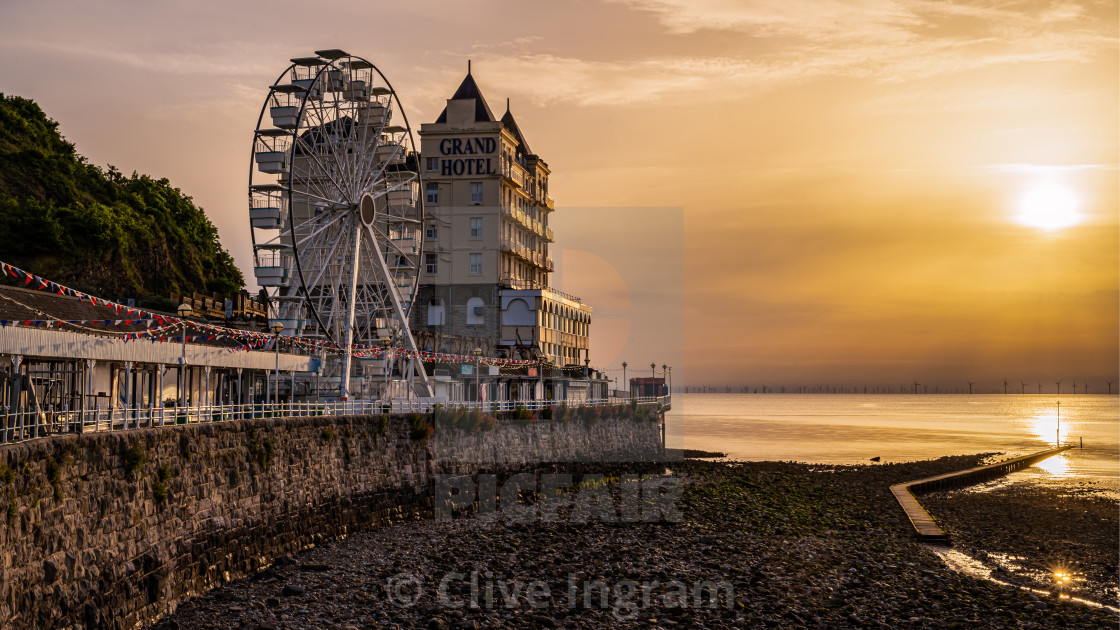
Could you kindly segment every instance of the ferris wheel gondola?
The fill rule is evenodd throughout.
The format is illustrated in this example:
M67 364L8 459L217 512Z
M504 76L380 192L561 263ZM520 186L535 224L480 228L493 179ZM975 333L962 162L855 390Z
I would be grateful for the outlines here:
M417 353L407 318L418 290L424 213L420 171L413 135L396 92L378 68L368 61L339 50L324 50L311 57L297 57L270 87L254 133L249 182L249 210L257 283L270 293L269 317L284 325L284 334L324 340L344 349L344 362L327 373L338 378L340 398L349 396L352 355L357 348L396 347ZM420 394L431 396L431 389L422 367L417 361Z

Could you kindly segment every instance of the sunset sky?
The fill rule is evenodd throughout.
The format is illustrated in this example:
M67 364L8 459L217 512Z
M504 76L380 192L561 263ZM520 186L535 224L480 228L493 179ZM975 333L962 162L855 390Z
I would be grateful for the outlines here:
M66 2L13 0L0 5L0 91L35 99L92 162L168 178L203 206L251 283L251 259L245 201L252 131L268 86L292 57L335 46L369 58L393 81L414 127L434 120L472 62L473 74L497 115L508 98L531 147L550 164L562 287L595 305L592 358L600 366L674 364L674 384L899 385L914 381L947 388L1042 382L1047 390L1089 380L1097 393L1120 372L1120 145L1120 29L1115 1L1060 2L880 0L823 1L639 0L560 2L333 2L320 9L310 2Z

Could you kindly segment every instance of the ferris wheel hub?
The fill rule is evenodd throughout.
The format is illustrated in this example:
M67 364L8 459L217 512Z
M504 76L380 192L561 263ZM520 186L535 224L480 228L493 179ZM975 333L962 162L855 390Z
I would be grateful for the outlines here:
M375 200L369 193L364 193L358 207L358 212L362 222L365 226L370 226L374 224L377 218L377 212Z

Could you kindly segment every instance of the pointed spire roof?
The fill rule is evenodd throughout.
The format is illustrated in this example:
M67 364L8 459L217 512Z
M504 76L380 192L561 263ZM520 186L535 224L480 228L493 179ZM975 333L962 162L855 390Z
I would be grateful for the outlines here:
M451 100L466 100L471 99L475 100L475 122L494 122L496 121L481 92L474 80L470 70L470 63L468 60L468 73L456 91L451 98ZM437 119L436 123L447 123L447 111L446 106Z
M518 148L525 154L532 154L510 110L510 102L507 97L507 109L501 120L504 125L518 141Z

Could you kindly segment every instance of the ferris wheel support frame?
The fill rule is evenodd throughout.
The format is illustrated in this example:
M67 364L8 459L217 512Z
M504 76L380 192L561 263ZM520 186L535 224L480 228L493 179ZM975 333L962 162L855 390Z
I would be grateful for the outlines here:
M421 378L422 385L428 398L434 395L430 381L421 361L419 351L408 325L408 321L395 291L389 291L390 298L397 315L402 324L400 329L406 339L408 346L413 352L412 361ZM366 224L365 228L371 233L371 240L377 254L376 259L383 276L389 281L390 275L383 254L377 241L372 233L373 229L371 225ZM350 307L353 308L353 300ZM349 362L349 352L347 360Z

